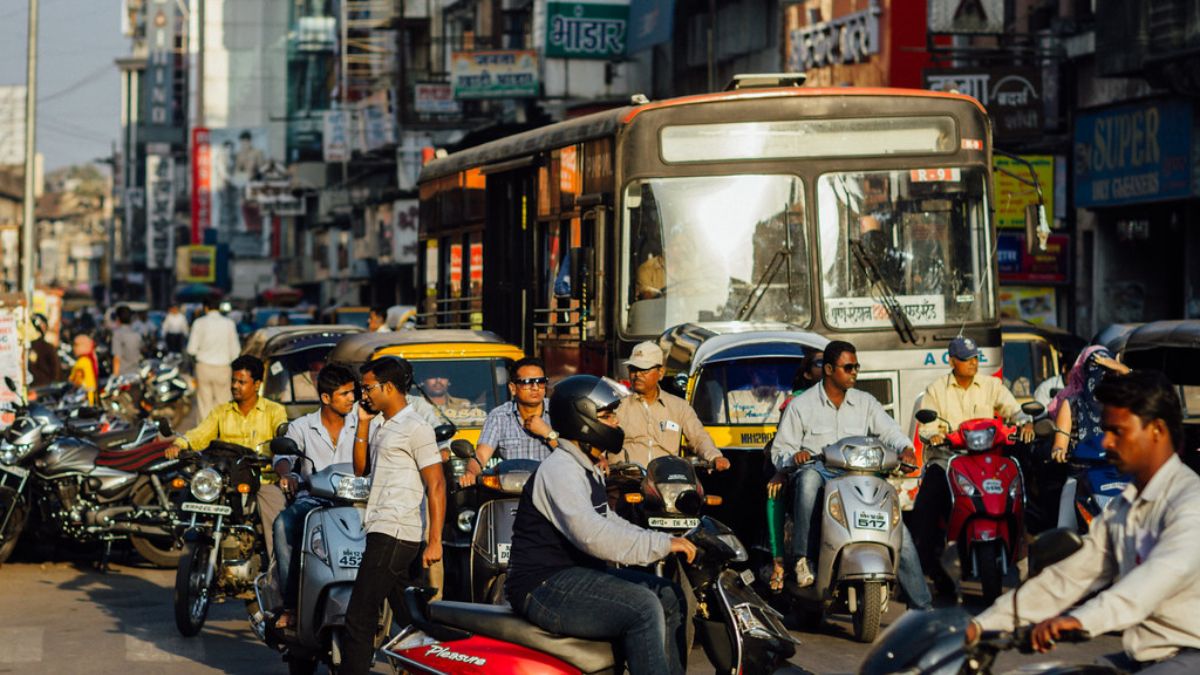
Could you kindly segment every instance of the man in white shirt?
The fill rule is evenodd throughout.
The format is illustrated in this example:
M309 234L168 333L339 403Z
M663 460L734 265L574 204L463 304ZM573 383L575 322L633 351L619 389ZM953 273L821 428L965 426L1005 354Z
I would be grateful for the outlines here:
M226 401L232 378L231 363L241 352L235 324L219 312L217 300L210 298L204 301L205 314L194 322L186 350L196 361L195 371L197 382L197 402L199 418L206 419L209 412Z
M168 351L172 353L183 353L189 332L188 321L181 311L178 305L171 305L165 317L161 328L162 336L166 343Z
M1200 479L1176 455L1182 444L1182 418L1180 401L1172 384L1157 371L1137 371L1123 375L1108 375L1094 393L1102 405L1103 448L1112 464L1134 480L1093 522L1082 549L1003 597L971 623L966 633L968 645L978 640L983 630L1012 630L1014 622L1012 593L1018 592L1018 624L1036 623L1031 640L1034 650L1049 652L1064 632L1083 630L1094 636L1121 630L1125 654L1108 658L1125 671L1156 674L1200 672L1200 626L1195 619L1195 609L1200 603L1200 542L1195 535L1200 523Z
M390 328L387 324L387 309L384 305L370 307L368 318L368 332L391 332Z

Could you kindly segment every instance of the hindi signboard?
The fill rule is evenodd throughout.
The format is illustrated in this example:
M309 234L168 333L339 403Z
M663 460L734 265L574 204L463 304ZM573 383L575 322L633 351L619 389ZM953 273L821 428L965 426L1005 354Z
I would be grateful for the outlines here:
M449 83L415 83L414 88L414 109L417 113L428 114L443 114L452 115L461 113L461 105L455 100L453 89Z
M146 160L146 268L150 270L169 269L174 266L175 241L174 214L174 160L171 156L147 155Z
M537 97L540 89L537 53L531 50L453 52L451 59L451 83L455 100L477 99Z
M626 50L626 36L629 13L629 0L616 0L612 2L547 2L547 8L545 56L578 59L618 59L624 57Z
M871 297L825 298L830 325L845 329L888 327L892 325L887 310L879 300ZM910 295L896 297L897 302L903 308L913 326L929 326L945 324L945 298L940 295Z
M1037 204L1037 193L1033 186L1022 181L1030 179L1028 167L1024 163L996 154L992 160L995 168L994 177L996 223L998 228L1024 229L1025 206ZM1055 214L1055 157L1048 155L1022 155L1021 158L1032 164L1040 186L1047 214Z

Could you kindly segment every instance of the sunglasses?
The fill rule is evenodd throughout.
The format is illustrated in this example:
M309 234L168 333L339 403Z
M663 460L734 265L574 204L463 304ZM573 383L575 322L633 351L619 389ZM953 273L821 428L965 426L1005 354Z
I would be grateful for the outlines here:
M831 364L834 369L840 369L847 373L858 372L861 368L861 364L857 363L850 363L848 364L844 364L839 366Z
M518 387L523 388L545 387L548 383L548 378L543 376L544 377L538 377L515 379L511 382Z

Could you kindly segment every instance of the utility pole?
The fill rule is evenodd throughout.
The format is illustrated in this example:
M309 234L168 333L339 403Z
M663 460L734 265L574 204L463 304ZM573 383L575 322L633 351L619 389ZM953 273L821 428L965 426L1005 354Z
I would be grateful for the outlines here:
M35 213L35 152L37 77L38 0L29 0L27 52L27 84L26 88L24 180L22 238L21 291L24 295L26 306L26 314L32 311L34 286L34 239L36 230ZM26 335L28 340L28 331L23 331Z

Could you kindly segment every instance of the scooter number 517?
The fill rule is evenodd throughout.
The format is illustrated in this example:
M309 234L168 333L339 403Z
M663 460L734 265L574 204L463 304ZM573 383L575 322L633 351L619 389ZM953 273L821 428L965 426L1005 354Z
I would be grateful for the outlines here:
M870 529L883 531L887 529L887 521L886 514L882 512L870 511L860 511L855 513L855 527L861 529Z

